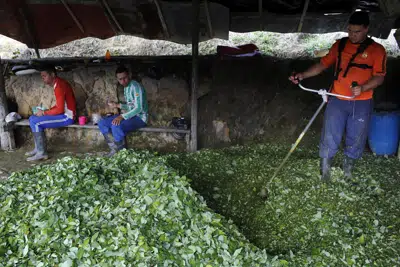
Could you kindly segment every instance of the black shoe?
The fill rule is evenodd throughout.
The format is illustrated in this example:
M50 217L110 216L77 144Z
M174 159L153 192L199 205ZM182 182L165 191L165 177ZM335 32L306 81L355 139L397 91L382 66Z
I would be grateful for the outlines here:
M327 182L330 180L331 176L330 170L331 168L332 158L322 158L320 162L321 179L322 181Z
M343 169L345 178L347 178L351 179L352 177L352 170L354 166L355 163L355 159L350 158L346 156L345 155L343 162Z

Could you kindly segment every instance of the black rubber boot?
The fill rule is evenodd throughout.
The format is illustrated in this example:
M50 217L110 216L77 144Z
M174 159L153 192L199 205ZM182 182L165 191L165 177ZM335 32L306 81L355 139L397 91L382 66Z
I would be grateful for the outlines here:
M45 132L35 132L34 135L36 147L36 153L34 156L27 158L27 161L33 161L44 160L48 159L47 150L47 148L45 136Z
M355 159L350 158L346 156L345 155L343 162L343 169L345 178L347 178L351 179L352 177L352 171L355 163Z
M115 142L116 146L116 148L117 152L125 148L126 148L125 140L123 140L119 142Z
M321 158L320 165L321 177L321 181L327 182L330 181L331 175L331 168L332 158Z

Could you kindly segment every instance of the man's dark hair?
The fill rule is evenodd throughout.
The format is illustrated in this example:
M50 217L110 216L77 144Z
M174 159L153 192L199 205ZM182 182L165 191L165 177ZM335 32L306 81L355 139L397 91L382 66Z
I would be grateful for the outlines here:
M362 25L366 27L368 27L370 22L368 13L364 11L355 11L351 16L349 20L349 24L354 25Z
M129 73L128 69L124 66L122 65L121 65L117 67L115 75L116 74L117 76L117 74L127 72L125 73Z
M44 71L50 74L54 73L56 76L57 74L55 67L52 65L44 65L39 68L40 71Z

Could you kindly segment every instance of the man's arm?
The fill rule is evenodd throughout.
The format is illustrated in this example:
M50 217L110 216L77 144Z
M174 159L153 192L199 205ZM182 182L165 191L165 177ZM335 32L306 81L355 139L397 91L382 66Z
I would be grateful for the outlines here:
M125 119L129 119L139 114L143 109L143 95L142 97L143 91L138 84L134 84L133 87L130 92L134 101L133 109L130 110L122 115L123 118Z
M384 76L373 76L364 84L359 86L353 87L352 86L352 91L355 96L359 96L362 92L366 92L372 90L373 90L379 86L384 82Z
M296 84L297 84L304 79L305 79L316 76L317 75L324 71L327 67L321 63L317 63L313 65L310 68L303 72L293 74L293 75L289 77L289 80Z
M128 104L120 103L116 106L122 110L128 111L129 109L129 105Z
M65 103L65 93L63 89L61 86L57 86L55 90L56 105L49 109L44 111L44 115L59 115L64 113Z
M379 86L384 82L384 76L373 76L369 81L361 86L362 88L362 92L364 92L368 91L373 90Z
M298 84L301 80L312 77L318 75L325 70L335 63L337 58L337 53L339 42L338 40L330 49L328 54L321 58L320 62L313 65L305 71L304 72L300 72L289 77L289 78L293 83Z
M361 94L362 92L366 92L372 90L373 90L379 86L384 82L384 78L386 74L386 61L387 57L386 52L383 46L379 45L378 46L374 52L374 61L373 65L372 74L373 76L365 83L359 86L353 87L352 90L354 95L357 96Z
M373 75L366 83L362 85L362 90L363 92L371 90L373 90L379 86L384 82L384 78L386 74L386 63L387 55L385 50L383 46L379 45L377 49L376 50L376 54L373 66L373 71L372 75Z
M316 76L320 74L322 72L328 68L320 62L315 64L301 74L303 74L303 79L304 79Z

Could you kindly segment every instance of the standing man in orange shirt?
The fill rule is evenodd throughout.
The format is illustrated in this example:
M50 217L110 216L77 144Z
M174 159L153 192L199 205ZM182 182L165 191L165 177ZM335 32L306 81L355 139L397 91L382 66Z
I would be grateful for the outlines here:
M56 103L53 107L47 110L39 110L29 118L30 125L34 138L35 146L34 150L26 153L25 155L28 156L27 161L34 161L46 159L48 158L46 149L46 145L44 129L49 128L55 128L67 126L74 123L74 121L76 114L76 102L73 90L69 83L63 79L62 79L57 76L55 68L52 66L46 66L41 73L41 77L45 84L53 87L55 95Z
M351 173L355 160L361 158L366 143L370 118L373 107L372 97L374 89L383 83L386 72L386 52L383 46L375 42L367 36L369 23L368 13L360 11L353 13L349 20L348 31L348 37L338 40L330 49L329 53L318 63L312 66L308 70L292 75L289 79L296 84L300 81L317 75L332 65L336 65L335 78L332 89L332 93L348 96L356 96L351 100L333 97L329 98L324 117L324 121L319 150L319 154L321 158L321 179L326 181L330 179L330 170L332 159L338 150L344 133L346 130L343 169L346 177L351 177ZM352 87L353 82L358 84Z

